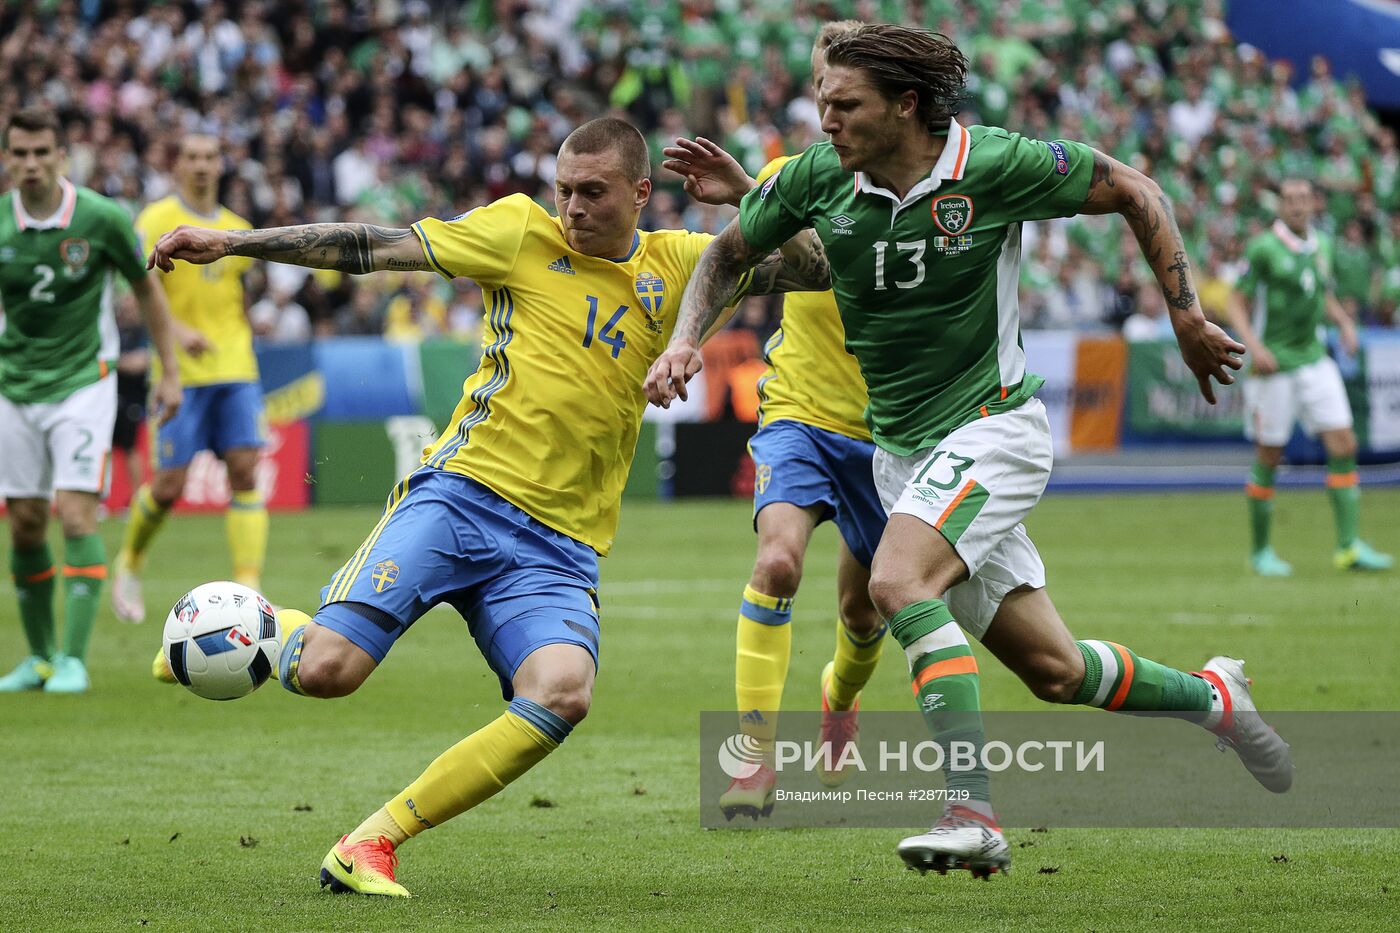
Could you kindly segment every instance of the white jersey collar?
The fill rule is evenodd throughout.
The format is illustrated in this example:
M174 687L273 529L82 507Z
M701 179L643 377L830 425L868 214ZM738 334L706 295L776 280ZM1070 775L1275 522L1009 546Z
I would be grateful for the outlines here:
M1273 223L1272 231L1292 252L1306 254L1315 251L1317 247L1317 240L1313 229L1309 226L1306 238L1300 238L1279 218Z
M855 193L877 194L895 202L898 207L902 207L938 189L944 180L960 180L965 172L970 146L970 133L952 118L944 148L929 175L913 186L903 199L898 198L894 193L877 185L863 172L855 172Z
M76 203L76 187L64 178L60 177L58 181L62 194L59 206L48 218L36 219L30 216L23 206L22 199L17 188L12 199L16 224L20 232L28 229L42 230L49 229L66 229L71 221Z

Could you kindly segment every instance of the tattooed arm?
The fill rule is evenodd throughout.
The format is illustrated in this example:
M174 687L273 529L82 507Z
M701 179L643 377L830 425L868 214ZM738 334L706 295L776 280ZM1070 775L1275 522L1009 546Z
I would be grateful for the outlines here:
M746 271L765 259L765 254L750 246L739 228L739 221L736 217L705 249L683 292L678 319L668 347L653 364L644 382L644 389L651 403L667 408L673 398L688 399L685 383L703 368L699 347L703 335L707 334L725 306L732 301ZM772 270L765 275L769 282L775 282L782 275ZM755 290L751 284L749 294L769 293Z
M801 231L778 250L771 253L755 266L752 281L744 295L753 296L799 291L825 291L831 288L830 271L824 248L814 230L806 229Z
M163 235L152 250L146 267L172 271L175 258L200 265L210 263L225 256L236 255L315 268L332 269L352 274L363 274L375 271L432 271L421 245L411 230L354 223L326 223L245 231L214 230L183 225Z
M1216 399L1211 379L1227 386L1235 381L1231 370L1241 369L1242 362L1236 354L1245 353L1245 347L1229 337L1221 328L1207 321L1199 303L1189 261L1170 201L1155 182L1137 170L1094 149L1093 172L1081 214L1123 214L1163 292L1184 361L1195 374L1203 396L1213 405Z

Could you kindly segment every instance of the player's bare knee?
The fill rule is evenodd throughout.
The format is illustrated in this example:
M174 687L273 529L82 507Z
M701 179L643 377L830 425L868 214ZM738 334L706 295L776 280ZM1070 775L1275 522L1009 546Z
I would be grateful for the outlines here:
M1348 429L1327 434L1324 439L1327 455L1334 458L1350 458L1356 456L1358 448L1357 440L1354 432Z
M902 581L892 576L872 574L869 586L869 595L872 603L883 618L890 618L908 603L903 595L908 591Z
M580 678L563 677L543 684L535 689L536 696L529 697L572 725L578 725L587 715L591 705L591 684Z
M1045 702L1060 704L1067 704L1072 702L1083 681L1084 675L1082 656L1068 658L1052 652L1042 651L1036 653L1023 664L1017 666L1022 680L1037 698Z
M780 544L761 548L754 566L751 585L763 594L779 597L789 597L796 594L802 575L802 554L792 548Z
M231 490L238 492L246 492L256 488L256 459L231 458L227 463L229 484Z
M869 589L869 597L875 609L882 618L889 619L902 609L914 603L929 599L942 598L943 591L929 582L900 572L886 572L873 569Z
M334 698L346 696L355 691L359 685L359 681L352 676L344 664L333 657L317 657L307 658L304 653L297 668L297 679L303 693L316 698Z
M59 521L65 538L73 538L96 534L97 528L96 497L76 496L67 496L60 494L57 498L57 508Z
M517 697L530 700L544 707L574 726L583 720L589 711L596 666L595 660L587 649L572 643L545 644L531 652L519 666L511 680L513 691Z
M1062 666L1057 666L1057 662L1049 661L1043 667L1039 667L1025 678L1027 685L1038 699L1048 703L1065 704L1071 703L1082 681L1082 676L1075 676Z
M315 638L316 628L308 626L301 655L297 663L297 681L303 693L316 698L333 698L346 696L354 692L364 681L365 673L348 651L338 649L335 645Z
M14 547L21 550L32 550L42 545L46 539L47 511L48 502L44 502L41 508L11 500L9 506L11 540Z
M179 497L183 489L185 477L183 471L163 471L157 473L153 478L150 485L151 496L158 506L163 509L169 509Z

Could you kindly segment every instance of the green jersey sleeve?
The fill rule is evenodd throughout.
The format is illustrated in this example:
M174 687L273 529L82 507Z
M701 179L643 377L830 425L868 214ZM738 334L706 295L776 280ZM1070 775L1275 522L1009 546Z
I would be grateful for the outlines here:
M1084 204L1092 175L1094 154L1089 146L1073 141L1044 141L1031 139L1014 133L1008 134L1001 181L1002 206L1010 219L1030 221L1077 215Z
M807 207L811 199L813 148L809 148L803 155L786 163L759 186L749 191L741 201L739 215L740 231L751 247L767 252L779 247L798 232L808 226Z
M1251 301L1260 283L1263 270L1261 263L1264 258L1264 247L1263 240L1259 237L1255 237L1248 242L1244 253L1245 267L1235 286L1236 290Z
M120 204L109 200L104 206L104 235L102 247L103 252L127 282L134 282L146 277L145 257L135 232L134 221Z

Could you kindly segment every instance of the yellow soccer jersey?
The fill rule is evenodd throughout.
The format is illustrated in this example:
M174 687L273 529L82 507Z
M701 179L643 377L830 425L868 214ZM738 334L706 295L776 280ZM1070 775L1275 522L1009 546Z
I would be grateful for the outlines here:
M868 442L872 437L863 417L869 396L855 357L845 350L845 333L832 292L791 292L784 297L783 323L765 345L764 356L769 368L759 381L760 425L782 420L792 420ZM769 162L758 175L759 183L768 179L792 157L782 157Z
M441 438L425 451L423 463L472 477L545 524L606 554L613 543L623 487L634 455L646 400L641 387L650 365L664 349L673 328L682 292L711 236L683 231L637 232L630 255L611 261L574 252L568 245L558 220L524 195L512 195L448 221L426 219L412 225L431 264L445 278L469 277L483 288L488 306L480 367L464 383L463 396Z
M194 358L177 345L176 352L181 383L188 386L257 381L258 369L252 346L252 334L245 311L241 276L255 260L244 257L228 257L207 265L194 265L177 259L174 271L158 275L175 319L203 333L213 348ZM148 205L136 219L135 228L147 253L161 235L182 224L222 230L249 230L252 226L245 220L222 206L214 217L192 211L177 194ZM153 378L159 378L159 360L152 355Z

